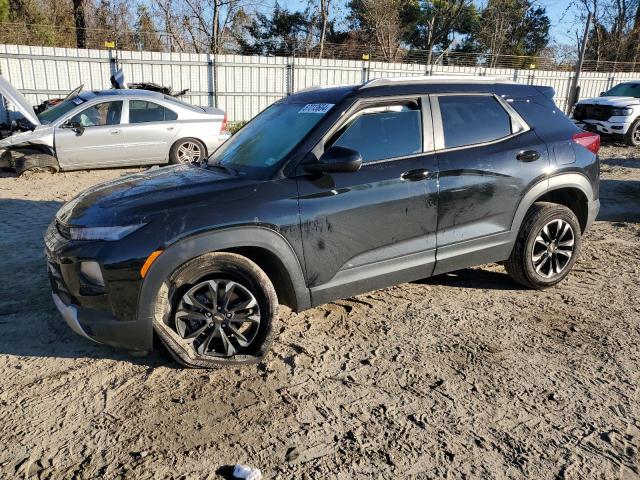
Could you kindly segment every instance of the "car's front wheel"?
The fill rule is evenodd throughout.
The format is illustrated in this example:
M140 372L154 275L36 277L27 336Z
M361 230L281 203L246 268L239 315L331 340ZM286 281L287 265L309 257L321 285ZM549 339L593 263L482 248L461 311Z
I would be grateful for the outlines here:
M575 214L568 208L562 205L544 202L536 202L526 215L512 251L511 255L504 265L509 275L516 281L529 288L542 289L553 286L565 278L573 267L581 246L581 229Z
M637 119L629 128L627 132L624 137L625 144L629 146L633 146L635 147L640 146L640 119Z
M204 368L225 364L253 363L263 358L269 349L275 334L274 324L277 318L278 303L274 288L266 274L254 262L240 255L220 252L207 254L194 259L179 267L166 283L165 298L158 298L157 316L155 328L166 347L179 362L187 366Z

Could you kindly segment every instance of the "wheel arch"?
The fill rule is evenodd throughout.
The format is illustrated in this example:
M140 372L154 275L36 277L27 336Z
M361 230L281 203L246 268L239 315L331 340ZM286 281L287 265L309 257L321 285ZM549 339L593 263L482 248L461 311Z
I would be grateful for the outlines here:
M272 281L280 302L298 312L310 307L310 297L301 265L293 249L284 237L272 230L262 227L252 226L250 227L236 227L194 235L181 240L164 250L153 263L145 275L138 301L138 319L152 326L155 313L155 306L157 295L165 281L179 266L192 259L207 253L224 251L244 255L262 268Z
M541 181L528 190L521 201L516 211L512 224L511 230L516 236L520 228L524 217L535 202L545 201L563 205L572 210L578 219L583 233L589 226L589 204L594 198L593 189L589 180L585 175L578 173L562 173Z

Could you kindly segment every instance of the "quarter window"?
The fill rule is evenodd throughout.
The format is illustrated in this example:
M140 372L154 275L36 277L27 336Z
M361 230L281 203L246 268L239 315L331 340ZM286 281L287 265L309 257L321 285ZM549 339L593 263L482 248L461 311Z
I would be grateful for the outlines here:
M83 110L79 113L73 116L69 121L70 124L76 122L85 127L115 125L120 123L122 107L122 101L115 101L96 104Z
M512 131L511 117L493 96L452 95L451 96L440 96L438 100L440 108L444 133L445 148L452 148L483 143L496 140L511 135Z
M422 152L422 130L421 111L416 102L367 108L356 114L339 133L338 139L332 144L353 149L360 153L364 162L400 157Z
M129 103L129 123L134 124L139 123L158 122L176 120L178 115L173 111L156 103L139 100L131 100Z

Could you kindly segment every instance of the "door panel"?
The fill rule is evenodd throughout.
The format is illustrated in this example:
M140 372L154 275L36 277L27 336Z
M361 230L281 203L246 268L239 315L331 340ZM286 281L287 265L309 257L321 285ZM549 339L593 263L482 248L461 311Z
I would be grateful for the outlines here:
M152 123L129 124L124 126L127 140L125 146L125 151L126 161L130 164L140 165L144 164L163 163L167 161L169 150L175 137L180 133L181 125L176 122L150 122Z
M438 222L438 247L499 233L509 230L518 205L528 188L547 174L549 165L549 159L546 145L538 139L532 130L518 136L493 144L446 152L437 153L437 157L440 170L440 188ZM521 161L516 158L521 151L536 150L541 156L535 161Z
M178 138L182 125L177 119L177 115L172 110L159 104L144 100L130 99L128 107L128 123L124 125L127 141L125 145L125 159L128 164L137 165L167 163L169 151L174 139Z
M435 258L437 201L437 179L434 155L422 155L411 158L364 165L359 172L326 174L319 176L305 176L298 179L300 199L301 225L307 275L311 287L314 304L320 304L332 298L339 298L403 281L407 281L408 277L422 278L430 276ZM402 174L417 168L429 168L432 173L425 179L418 181L402 180ZM375 276L391 275L398 270L406 270L403 275L375 280Z
M81 135L69 128L56 127L55 132L55 139L56 153L61 169L80 169L111 166L124 158L124 148L125 136L122 127L118 125L112 126L99 126L87 127Z
M106 167L121 162L124 154L125 133L120 123L123 101L113 101L93 104L79 112L55 129L54 138L57 158L62 169L76 169ZM79 131L68 127L69 123L76 123L84 129Z

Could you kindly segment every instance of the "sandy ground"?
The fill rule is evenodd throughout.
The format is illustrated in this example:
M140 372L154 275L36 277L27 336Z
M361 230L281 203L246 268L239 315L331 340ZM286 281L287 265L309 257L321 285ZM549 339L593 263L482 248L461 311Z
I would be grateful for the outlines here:
M237 369L183 370L159 352L140 359L74 336L54 309L45 272L42 236L60 204L91 184L128 173L122 170L0 177L0 478L228 478L229 466L240 462L261 468L268 478L418 478L627 479L640 477L640 191L640 151L610 145L603 148L602 213L584 242L584 249L572 275L558 287L542 292L522 290L497 266L488 266L378 291L297 314L282 310L282 331L266 363Z

